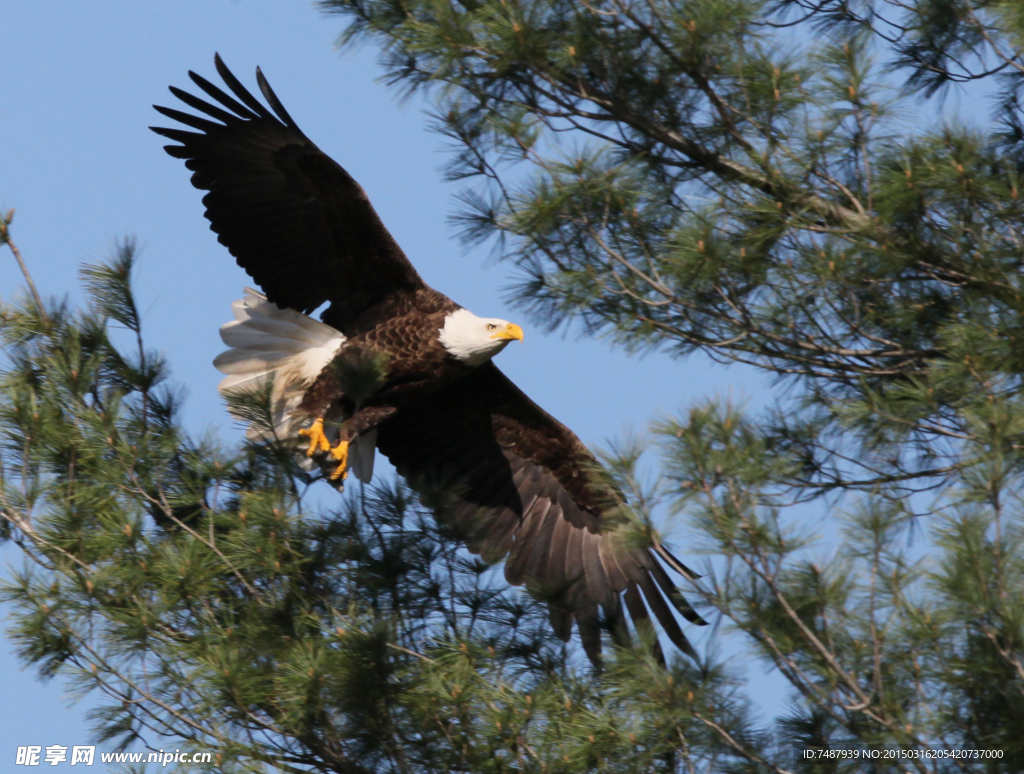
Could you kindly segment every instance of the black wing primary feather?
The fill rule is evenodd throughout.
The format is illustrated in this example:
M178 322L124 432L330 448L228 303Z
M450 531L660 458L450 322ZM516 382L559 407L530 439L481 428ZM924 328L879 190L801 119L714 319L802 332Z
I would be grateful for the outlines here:
M195 186L208 192L203 200L212 230L272 302L307 314L326 302L331 304L322 317L341 331L363 311L397 293L420 290L427 287L378 217L361 186L339 165L322 152L303 134L259 70L256 79L269 108L250 93L216 55L216 69L233 96L193 72L188 74L211 102L171 86L171 93L202 116L156 106L159 112L191 130L153 127L153 131L181 144L165 146L170 155L185 160Z

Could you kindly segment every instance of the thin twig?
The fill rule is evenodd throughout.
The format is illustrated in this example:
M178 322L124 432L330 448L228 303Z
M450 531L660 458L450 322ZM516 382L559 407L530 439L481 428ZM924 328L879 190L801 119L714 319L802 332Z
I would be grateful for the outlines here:
M46 316L43 302L26 265L20 251L10 236L10 225L15 211L12 207L6 214L0 212L0 245L5 244L11 249L29 288L35 303L43 316Z

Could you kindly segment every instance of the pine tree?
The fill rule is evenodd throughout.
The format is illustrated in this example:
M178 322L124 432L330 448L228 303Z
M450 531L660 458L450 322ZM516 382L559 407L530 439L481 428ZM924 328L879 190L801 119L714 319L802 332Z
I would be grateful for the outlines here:
M130 278L137 247L125 240L107 262L82 269L89 304L82 310L29 297L3 308L0 327L7 364L0 377L0 537L21 547L30 569L15 574L0 590L13 610L11 635L21 657L45 678L60 677L101 702L91 719L106 750L165 749L167 738L192 751L215 750L215 771L376 772L670 770L686 759L698 767L760 759L762 741L734 680L720 668L678 659L666 669L650 641L609 660L606 681L593 674L585 657L552 634L544 606L508 588L500 574L462 548L458 538L399 482L350 493L339 502L332 487L297 465L292 448L274 440L229 447L215 438L191 438L179 424L180 405L164 361L145 346ZM232 401L231 410L247 421L272 427L269 385L266 393ZM115 345L114 329L131 333L127 350Z
M681 357L697 349L776 374L779 400L760 413L712 400L658 426L664 470L659 493L636 487L633 448L605 456L643 521L661 496L685 515L709 558L704 600L726 623L720 636L780 672L793 688L793 707L776 723L756 720L745 681L709 651L698 664L678 654L660 666L647 631L631 647L612 648L598 673L548 632L543 612L467 553L400 482L318 505L317 482L274 442L233 447L184 433L165 363L145 348L129 280L134 246L83 272L91 303L82 311L32 298L2 311L6 367L0 380L4 537L20 545L34 567L6 587L23 659L109 699L95 719L102 738L130 747L165 736L212 746L224 771L679 771L874 772L1018 771L1024 768L1024 593L1020 490L1024 431L1019 181L1024 135L1017 94L1024 81L1024 17L1011 4L613 0L573 3L562 0L327 0L322 6L347 20L346 42L378 42L398 88L435 90L438 127L456 144L450 175L471 182L459 220L469 241L492 238L523 279L515 295L541 324L576 324L631 349ZM981 129L922 116L920 104L957 84L998 96L995 126ZM809 509L841 528L831 544L805 523ZM107 331L114 324L136 335L131 353L115 348ZM267 408L256 400L232 408L259 423ZM997 757L963 761L962 750L995 750Z
M1020 180L1024 147L1024 17L1015 3L758 0L474 0L470 2L322 0L321 7L346 19L342 44L369 41L381 46L392 84L434 96L437 126L454 144L449 176L469 182L457 220L470 244L496 237L496 250L520 272L513 296L541 325L572 325L631 349L680 357L699 349L719 361L748 364L776 376L780 396L769 409L752 413L716 400L659 427L670 493L717 557L706 597L790 683L801 698L778 732L797 746L905 751L998 748L1008 769L1024 769L1024 588L1021 577L1022 316ZM955 87L991 105L990 124L942 118L936 102ZM838 546L816 541L793 505L808 504L843 531ZM879 766L939 771L959 764L918 759Z

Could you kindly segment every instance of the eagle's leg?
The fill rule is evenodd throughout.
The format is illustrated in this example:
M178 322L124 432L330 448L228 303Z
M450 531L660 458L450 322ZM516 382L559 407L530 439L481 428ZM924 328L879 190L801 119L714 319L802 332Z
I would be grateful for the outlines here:
M301 429L298 431L299 435L311 439L306 453L310 458L319 451L331 451L331 446L324 432L324 420L322 417L316 419L309 429Z

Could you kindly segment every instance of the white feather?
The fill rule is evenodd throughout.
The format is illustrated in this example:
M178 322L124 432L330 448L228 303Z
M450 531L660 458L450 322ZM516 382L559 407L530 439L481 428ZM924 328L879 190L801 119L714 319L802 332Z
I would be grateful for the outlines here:
M266 373L275 369L284 361L294 358L297 353L288 351L282 352L262 351L251 349L236 348L221 353L214 361L214 365L225 374L250 373ZM259 368L256 367L259 360Z
M280 438L295 436L299 426L309 424L310 417L297 415L297 410L306 389L336 355L346 339L338 330L291 309L280 309L255 290L246 287L244 298L232 304L235 320L221 327L221 338L230 348L214 360L214 365L228 376L218 385L221 392L256 389L272 378L275 382L271 396L275 429ZM250 437L258 437L260 433L250 428Z
M305 326L298 326L295 321L277 319L270 317L262 317L260 323L261 331L272 335L281 341L288 342L292 341L297 342L306 340ZM247 316L245 319L227 323L222 329L224 337L243 337L251 331L250 325L252 318Z
M291 338L277 333L271 328L256 331L252 329L253 321L251 320L245 323L231 322L221 328L221 338L228 346L236 348L270 351L278 350L283 351L298 352L308 348L308 338ZM289 333L295 332L294 327Z

